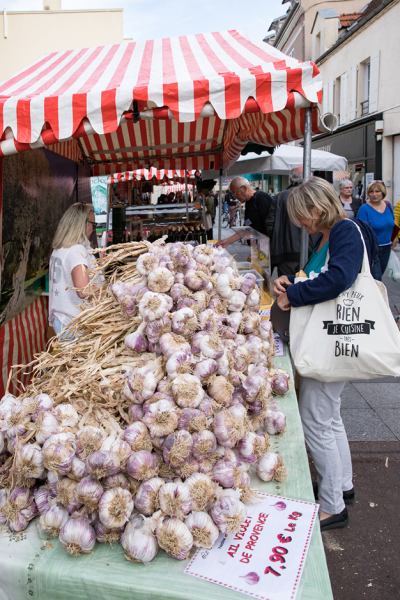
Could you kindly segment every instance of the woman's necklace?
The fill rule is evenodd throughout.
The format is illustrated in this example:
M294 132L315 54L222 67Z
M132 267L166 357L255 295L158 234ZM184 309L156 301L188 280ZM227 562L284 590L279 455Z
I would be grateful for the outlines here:
M386 205L384 201L382 200L378 203L373 203L370 201L369 203L371 207L381 214L383 214L386 209Z

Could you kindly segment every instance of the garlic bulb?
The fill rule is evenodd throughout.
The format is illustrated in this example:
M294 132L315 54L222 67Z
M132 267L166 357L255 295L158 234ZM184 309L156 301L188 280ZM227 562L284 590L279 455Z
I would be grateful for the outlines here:
M127 385L124 389L124 395L131 401L136 404L141 404L153 395L157 386L157 380L152 370L147 367L139 367L129 374L127 380Z
M259 333L262 339L268 341L270 340L272 333L272 325L271 321L267 320L263 320L260 324L259 329Z
M235 483L235 472L236 466L231 462L223 459L217 461L213 469L212 476L213 480L220 484L224 488L232 488Z
M130 490L130 485L128 480L126 476L122 473L116 473L118 474L111 475L101 479L101 484L105 491L117 487Z
M38 394L33 400L34 408L35 406L35 411L31 413L31 420L36 421L40 414L46 412L51 411L54 403L52 398L47 394Z
M258 288L254 288L251 293L247 296L246 301L246 306L251 307L258 307L260 303L260 296Z
M194 474L199 472L199 465L197 460L193 456L189 456L186 460L182 462L178 465L174 467L174 471L179 478L184 481L189 477Z
M185 338L179 335L172 333L167 333L162 335L160 339L160 347L163 354L168 360L174 353L179 351L187 354L191 354L191 347Z
M219 367L218 363L214 359L208 358L209 359L202 360L196 363L193 373L196 376L200 379L203 384L209 377L217 372Z
M185 285L191 290L196 291L205 289L207 287L209 280L209 276L199 270L189 270L185 273L184 280Z
M224 353L224 349L220 339L215 333L211 333L204 336L200 339L199 344L200 349L203 354L207 357L216 360L221 357Z
M229 298L228 301L228 310L230 311L239 312L244 309L243 308L246 301L246 296L243 292L236 290L235 290Z
M208 305L208 309L210 309L214 311L217 315L226 316L227 314L227 301L222 299L217 296L214 296L210 301Z
M143 405L131 405L128 410L129 422L131 423L136 422L140 422L144 416L144 412Z
M223 496L218 500L216 502L211 510L211 516L214 522L220 531L229 535L238 531L247 514L246 507L240 500L241 491L237 490L236 492L230 491L230 496Z
M184 408L197 408L204 397L204 392L200 380L196 376L188 374L180 374L173 380L172 391L174 398L179 407Z
M72 556L77 556L82 553L90 553L95 545L96 537L93 527L90 525L85 517L80 516L76 518L72 517L63 525L60 531L59 539L61 546L65 547L68 553Z
M195 315L194 311L189 307L185 307L178 310L172 314L172 318L171 323L173 332L178 335L187 336L191 336L195 331L199 329L199 324Z
M245 416L242 416L233 409L242 408L245 414L246 411L242 405L234 405L228 409L222 410L216 414L212 426L213 431L217 439L220 444L229 448L233 448L241 438L245 435L248 424Z
M219 358L217 360L218 365L218 369L217 374L226 377L228 377L230 369L230 361L228 355L228 353L226 349L224 349L223 355Z
M180 283L175 283L172 287L170 291L170 293L171 297L176 304L178 304L181 300L189 298L193 297L192 296L192 292L184 285Z
M256 398L265 382L262 377L258 375L249 375L246 379L243 384L243 392L242 390L243 397L246 401L251 402Z
M138 421L128 426L123 433L123 438L130 446L133 451L136 452L140 450L144 450L151 451L152 447L152 444L149 436L149 432L146 426L145 422Z
M174 379L180 374L187 373L191 373L193 368L194 363L194 359L192 355L187 353L178 351L171 355L166 364L166 370L168 375L170 379Z
M133 509L134 504L132 496L129 491L122 488L117 487L104 492L99 502L99 517L101 522L109 529L113 529L121 527L128 521Z
M214 416L216 412L220 407L214 400L207 395L205 395L205 396L199 405L198 408L201 412L203 412L208 419L212 419Z
M194 458L198 459L205 458L209 456L215 452L217 448L217 441L215 435L210 431L206 431L208 430L195 433L192 435L193 445L192 450Z
M69 518L69 514L65 508L60 504L55 504L52 506L50 506L46 513L42 514L39 520L40 525L44 530L49 532L53 537L58 537L61 529L66 522Z
M282 433L285 431L286 423L286 417L282 411L276 410L267 410L264 419L264 426L266 430L269 435L273 435L278 433Z
M189 487L184 483L166 483L159 489L159 501L160 507L164 514L181 519L190 512L192 505L192 501Z
M211 266L213 263L213 248L205 244L203 244L196 247L193 252L193 257L195 261L206 266Z
M202 511L190 513L185 519L185 523L193 537L193 545L198 547L211 549L214 545L218 538L220 533L218 528L214 523L210 515Z
M145 352L148 348L148 342L144 334L146 330L147 323L143 321L139 326L136 331L127 335L124 340L125 345L129 348L139 353Z
M215 495L216 485L208 475L201 473L195 473L186 479L185 483L189 488L192 501L192 510L197 511L205 511L210 509L215 499Z
M186 559L193 545L193 537L187 526L180 520L176 518L168 518L170 519L165 519L157 526L156 533L159 546L170 556L178 560L182 560Z
M150 343L159 343L159 342L163 334L171 332L171 319L165 314L162 318L152 321L146 324L146 335Z
M134 500L135 508L141 513L146 516L151 516L160 507L159 502L159 493L160 489L165 483L163 479L159 477L155 477L143 482L139 487Z
M25 412L25 408L21 405L17 405L11 407L4 420L3 429L6 433L9 440L16 437L16 436L20 437L24 435L27 431L30 420L30 416Z
M255 464L260 457L267 452L269 445L269 439L262 431L257 434L253 432L248 432L238 443L238 453L241 460L247 463Z
M87 426L78 431L75 437L76 441L76 455L82 460L86 460L90 454L100 449L106 437L104 431L91 426Z
M118 473L120 470L120 460L117 454L111 451L96 451L87 458L86 463L86 467L89 474L98 479Z
M289 391L290 387L290 377L288 373L283 369L274 369L270 378L269 381L272 387L272 393L278 395L285 395Z
M139 303L139 313L147 323L148 322L160 319L169 311L169 306L167 298L164 294L156 293L150 291L145 293Z
M115 453L119 458L121 470L125 468L127 459L128 459L132 452L131 446L125 441L121 439L116 439L111 446L111 451Z
M223 273L224 274L219 274L217 278L216 289L220 297L224 299L230 299L233 293L233 290L230 285L230 279L228 275Z
M214 399L217 403L223 406L226 406L230 404L230 400L234 390L234 387L229 383L225 377L221 376L216 376L213 382L208 386L207 391L208 395Z
M113 294L119 303L123 313L126 318L133 317L137 312L137 309L135 297L130 293L127 287L124 283L118 281L110 285L110 289Z
M178 430L186 430L191 434L195 432L203 431L208 428L208 420L205 414L201 410L192 408L186 408L181 411L178 423Z
M201 330L200 332L196 332L192 337L191 344L191 348L192 354L200 354L201 351L200 346L200 342L202 338L207 334Z
M36 444L26 444L19 448L15 456L15 467L18 474L23 476L23 477L36 479L41 477L44 472L44 467L40 447Z
M173 468L177 466L187 459L191 453L193 442L192 436L185 430L176 431L167 437L163 445L163 457L165 462Z
M143 276L147 276L158 267L159 259L153 254L147 253L139 256L136 263L136 267L138 272Z
M54 495L52 491L44 486L42 486L34 491L34 497L36 505L40 515L44 514L50 507L50 502L54 499ZM4 490L0 490L0 494L1 492ZM0 503L1 506L1 500Z
M33 497L28 489L22 488L16 488L8 495L5 491L1 490L2 493L0 497L0 524L6 523L11 530L11 531L18 532L23 531L28 525L30 520L32 520L38 513L38 511Z
M160 463L159 459L156 455L145 450L141 450L132 454L128 460L126 468L130 476L139 481L145 481L157 476L158 474Z
M53 411L58 421L59 421L60 427L75 427L79 420L79 416L77 412L74 407L70 404L60 404Z
M100 482L96 478L88 476L81 479L77 485L75 489L75 498L77 502L86 506L92 511L97 510L99 501L103 494L104 490Z
M46 469L50 471L56 472L61 475L66 475L71 469L73 459L75 455L75 451L73 447L66 443L64 444L55 442L43 447L42 456L43 464Z
M158 551L158 545L154 532L157 522L154 516L147 519L143 518L143 522L140 524L130 520L121 536L121 544L126 552L125 558L133 562L141 562L147 565L154 559Z
M252 273L245 273L242 279L240 287L241 292L243 292L246 296L250 294L254 289L256 285L256 276Z
M160 266L151 271L148 275L148 280L147 284L149 288L152 292L161 293L168 292L171 288L174 282L174 275L171 271L164 267Z
M183 266L187 265L192 257L193 253L193 249L191 245L187 245L180 242L177 242L171 245L170 252L170 257L180 265Z
M178 422L178 416L174 407L166 400L160 400L152 404L147 409L143 418L143 423L148 427L151 437L157 437L166 436L172 433L176 429Z
M256 313L248 311L244 311L242 314L242 320L240 326L241 331L246 334L252 334L256 332L259 326L260 322L260 316Z
M283 460L281 455L272 452L268 452L261 456L258 462L256 467L258 476L264 481L268 481L275 480L282 482L286 479L287 475L287 469L284 465Z
M111 545L119 540L124 529L124 526L119 528L111 529L107 528L101 521L96 521L93 526L95 531L96 536L96 540L100 543L110 543Z

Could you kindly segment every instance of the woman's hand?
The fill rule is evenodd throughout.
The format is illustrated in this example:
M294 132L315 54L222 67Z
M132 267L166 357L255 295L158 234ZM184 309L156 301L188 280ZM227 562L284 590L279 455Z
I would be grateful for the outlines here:
M251 263L251 254L250 254L247 259L247 262Z
M275 280L273 286L273 294L275 297L279 297L281 295L286 293L286 290L288 286L292 285L287 276L283 275Z
M230 245L230 242L228 237L227 239L218 241L215 245L216 248L221 247L225 249L226 248Z
M396 237L393 241L391 245L391 249L394 250L397 245L398 241L398 237Z
M276 303L277 301L278 305L281 309L281 310L286 311L290 310L291 308L290 302L288 300L287 293L281 293L277 298Z

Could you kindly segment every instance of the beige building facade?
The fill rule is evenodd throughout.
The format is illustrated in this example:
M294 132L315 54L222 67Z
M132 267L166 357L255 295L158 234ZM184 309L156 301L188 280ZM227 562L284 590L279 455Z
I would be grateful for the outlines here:
M323 100L321 108L323 113L332 112L339 118L339 129L332 135L314 139L313 147L330 149L347 157L351 176L355 183L363 179L365 184L372 178L384 180L388 190L388 198L394 205L400 200L400 79L397 75L396 65L400 59L400 41L398 33L400 22L400 0L386 0L376 4L375 9L367 17L361 18L341 37L332 38L332 25L336 19L316 19L311 39L311 48L318 49L317 34L321 38L330 36L330 48L314 58L323 78Z
M123 9L93 10L61 10L61 0L43 0L44 11L28 11L14 12L0 11L0 81L4 81L42 57L46 54L54 52L112 44L119 44L128 40L123 38Z

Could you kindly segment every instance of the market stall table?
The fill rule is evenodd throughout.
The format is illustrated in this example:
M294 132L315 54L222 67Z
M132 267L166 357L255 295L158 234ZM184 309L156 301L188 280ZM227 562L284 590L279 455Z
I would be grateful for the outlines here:
M244 599L244 595L184 574L188 561L178 561L170 558L161 550L150 565L134 564L124 559L124 551L119 542L113 545L96 543L94 553L75 557L69 556L59 544L58 538L53 538L42 531L36 518L25 532L11 534L5 526L1 531L0 558L0 597L9 600L43 599L60 600L100 600L136 598L143 600L157 599L168 600L202 600L206 597L211 597L215 600ZM309 469L293 380L293 375L287 346L285 346L285 356L274 358L274 366L286 369L291 375L292 386L288 394L279 399L279 408L287 415L287 429L283 435L271 436L272 449L282 454L285 464L289 469L289 477L285 483L271 482L262 482L258 491L306 501L314 501ZM297 598L303 600L333 600L320 530L317 523L313 533ZM252 480L252 485L260 485L256 475Z

